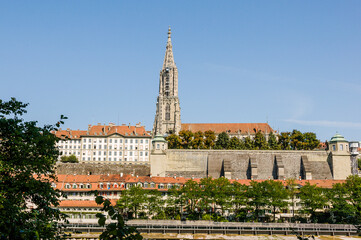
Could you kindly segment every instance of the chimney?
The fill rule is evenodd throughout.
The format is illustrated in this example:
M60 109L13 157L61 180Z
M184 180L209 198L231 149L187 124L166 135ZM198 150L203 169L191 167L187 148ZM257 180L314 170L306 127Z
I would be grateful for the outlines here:
M102 125L100 124L102 123L97 123L98 126Z
M120 177L123 177L123 172L121 172L120 175Z
M141 127L141 122L140 122L136 124L137 129L138 128Z

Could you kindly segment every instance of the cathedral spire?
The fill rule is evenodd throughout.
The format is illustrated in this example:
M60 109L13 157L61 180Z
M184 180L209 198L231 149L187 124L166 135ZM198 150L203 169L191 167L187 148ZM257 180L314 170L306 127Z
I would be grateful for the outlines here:
M178 134L181 128L180 109L179 101L178 96L178 71L174 61L171 39L171 30L169 26L168 33L168 37L165 56L162 70L160 71L159 88L159 94L157 98L156 111L155 121L154 122L152 135L154 136L158 134L165 135L174 133Z
M163 65L163 69L167 68L172 68L176 67L175 64L173 54L172 48L171 35L171 29L169 26L168 33L168 38L167 43L165 56Z

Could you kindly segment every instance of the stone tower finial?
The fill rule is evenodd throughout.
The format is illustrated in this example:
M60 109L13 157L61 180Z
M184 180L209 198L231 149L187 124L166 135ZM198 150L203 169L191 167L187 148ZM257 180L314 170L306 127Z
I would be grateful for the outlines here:
M168 38L166 47L166 51L163 65L163 69L170 68L175 68L176 66L174 60L172 48L171 35L171 29L169 26L168 33Z

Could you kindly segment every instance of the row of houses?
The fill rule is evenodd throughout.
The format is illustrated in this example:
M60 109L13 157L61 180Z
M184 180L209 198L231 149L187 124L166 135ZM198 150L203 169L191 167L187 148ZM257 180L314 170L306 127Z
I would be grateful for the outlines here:
M53 187L63 191L67 197L61 199L59 209L63 212L69 215L69 223L83 223L96 224L96 213L100 212L101 207L95 203L95 196L92 191L98 191L99 194L111 200L112 204L115 205L117 200L121 197L121 192L134 186L139 186L145 189L162 191L164 198L166 198L167 192L171 187L180 187L193 178L176 177L141 176L117 174L118 175L58 175L58 181L53 183ZM299 188L308 183L324 188L332 188L333 184L345 182L342 180L296 180L296 183ZM249 186L252 180L242 179L243 180L232 179L231 183L237 182ZM288 183L284 180L274 180L282 182L286 186ZM200 178L194 178L194 181L199 182ZM254 180L259 182L265 180ZM287 212L282 214L286 216Z

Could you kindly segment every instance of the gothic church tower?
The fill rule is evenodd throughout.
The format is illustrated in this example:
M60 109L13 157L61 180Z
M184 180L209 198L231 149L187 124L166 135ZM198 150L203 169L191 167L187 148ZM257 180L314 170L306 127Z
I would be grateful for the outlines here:
M171 134L173 133L178 134L181 129L180 110L178 95L178 71L174 61L171 39L171 30L169 27L168 34L168 38L163 66L162 70L160 71L159 90L159 94L157 98L156 110L156 114L152 134L154 136L159 134L162 135Z

